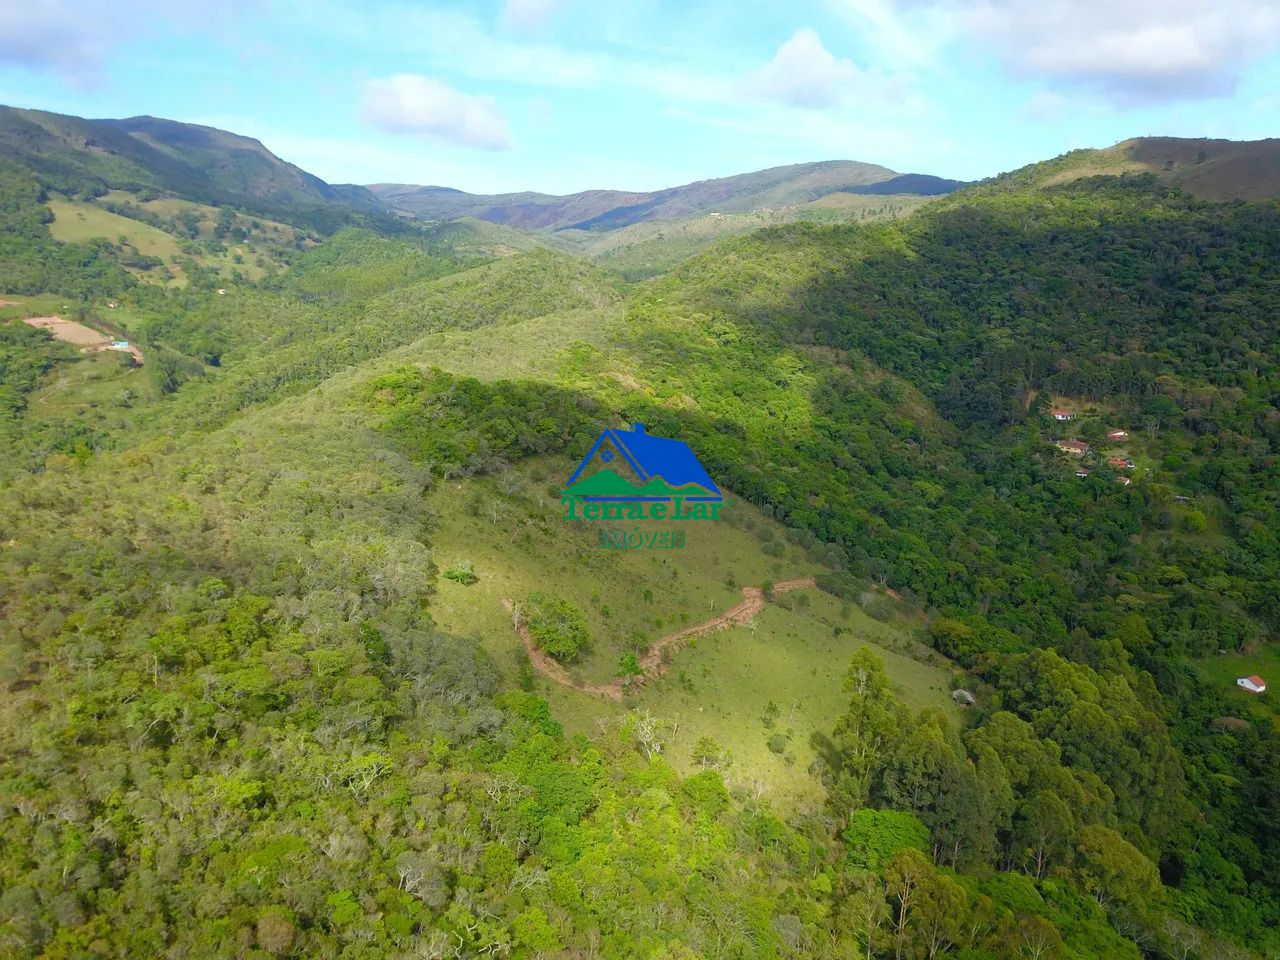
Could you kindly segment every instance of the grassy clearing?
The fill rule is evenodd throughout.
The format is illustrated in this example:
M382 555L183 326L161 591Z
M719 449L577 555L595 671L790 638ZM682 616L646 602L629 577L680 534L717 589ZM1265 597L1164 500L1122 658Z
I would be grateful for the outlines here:
M571 674L589 682L606 682L618 675L618 660L624 653L644 648L665 634L703 620L741 601L740 586L812 574L816 566L799 548L783 543L752 507L736 502L724 512L739 519L687 524L687 545L684 549L617 551L599 548L598 526L562 520L558 493L574 465L566 459L540 460L511 469L506 475L446 483L430 503L440 521L432 537L437 565L444 568L459 560L472 560L481 582L469 587L442 580L436 603L436 619L449 630L469 623L483 625L479 638L506 668L515 669L510 656L515 639L509 617L500 607L503 597L519 601L538 590L564 596L584 611L593 637L593 648L569 669ZM768 537L782 555L770 558L760 550ZM650 524L655 528L679 528L674 524Z
M55 217L49 231L59 242L78 243L101 238L113 243L133 274L149 282L181 287L189 281L182 264L188 259L230 281L238 274L253 283L261 279L268 271L286 268L276 248L293 245L296 238L294 228L273 221L236 214L233 223L248 234L246 241L221 243L215 239L219 210L211 206L170 198L142 201L136 195L122 191L111 191L102 198L103 203L133 204L158 216L173 218L188 213L195 215L197 239L188 240L152 225L109 211L96 203L53 196L48 204ZM128 266L129 256L156 257L163 265L147 268Z
M51 197L48 204L55 218L49 229L55 240L66 243L81 243L100 238L115 244L125 243L144 256L157 258L167 265L175 263L182 255L181 245L177 238L153 226L115 214L89 203ZM133 269L134 275L145 276L157 271Z
M1268 719L1280 728L1280 644L1271 643L1252 653L1229 653L1206 658L1199 663L1204 677L1228 697L1228 702L1242 710L1243 715L1265 723ZM1267 692L1261 695L1248 692L1238 687L1236 683L1238 678L1257 674L1269 683Z
M596 529L561 520L558 491L574 465L565 458L550 458L520 464L505 475L449 482L433 493L429 505L437 520L431 536L435 564L442 570L463 559L472 562L480 581L468 587L439 577L431 613L443 630L473 637L493 656L508 683L519 683L521 649L502 598L521 599L540 589L567 598L584 612L592 634L593 648L569 669L572 676L592 683L617 677L619 658L673 631L719 614L741 600L740 586L813 574L821 569L805 551L786 542L779 527L746 503L733 503L722 522L689 524L686 549L618 551L599 549ZM534 684L570 732L591 735L599 723L617 719L627 710L642 710L676 724L667 752L678 768L694 770L691 752L699 737L709 736L732 754L728 782L792 810L820 803L821 786L808 769L815 754L810 736L829 732L843 705L842 679L851 654L868 642L878 646L904 701L914 708L934 706L950 710L949 672L939 657L929 666L906 655L921 655L919 644L899 628L874 621L859 608L815 591L798 591L768 605L752 627L731 628L699 639L676 653L666 676L618 704L565 688L535 674ZM760 718L771 700L782 712L774 730L765 730ZM768 748L769 733L789 736L781 756Z
M735 628L704 637L682 652L672 671L634 697L635 706L679 723L668 751L669 760L685 773L699 770L690 754L700 737L709 737L732 757L725 774L727 782L753 793L764 791L776 803L791 809L817 806L822 800L821 785L807 770L816 755L812 741L814 734L829 735L848 702L842 684L850 657L860 647L871 643L884 660L901 699L915 710L931 706L958 713L949 698L951 672L944 667L927 665L893 650L910 648L909 637L867 616L861 609L815 590L779 598L790 608L770 603L750 627ZM787 745L781 754L770 749L769 737L784 736ZM772 726L765 726L766 711L771 702L780 711Z
M127 392L130 403L154 396L154 386L144 368L129 366L126 354L109 351L84 354L81 360L73 364L61 366L42 383L30 400L27 415L30 422L37 423L43 418L73 414L84 417L97 418L111 415L111 411L105 409L91 412L98 408L118 407L121 414L126 410L123 404Z
M560 367L566 351L579 343L603 348L621 330L623 310L620 304L553 313L511 324L466 330L450 330L431 334L386 355L376 366L362 371L361 376L412 363L486 380L525 378L549 379Z
M0 292L0 321L24 318L34 316L45 316L57 314L71 309L74 305L64 298L54 294L29 295L9 294Z

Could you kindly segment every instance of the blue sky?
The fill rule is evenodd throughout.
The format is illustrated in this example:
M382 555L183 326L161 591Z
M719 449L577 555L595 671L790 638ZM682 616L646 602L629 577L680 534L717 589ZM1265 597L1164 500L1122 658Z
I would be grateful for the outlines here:
M890 168L973 180L1083 146L1103 146L1140 134L1254 139L1280 134L1280 4L1275 0L801 0L792 3L523 0L447 4L278 0L0 0L0 102L95 117L147 114L214 125L259 138L276 153L329 181L432 183L476 191L537 190L560 193L599 187L649 189L787 163L840 158L882 163Z

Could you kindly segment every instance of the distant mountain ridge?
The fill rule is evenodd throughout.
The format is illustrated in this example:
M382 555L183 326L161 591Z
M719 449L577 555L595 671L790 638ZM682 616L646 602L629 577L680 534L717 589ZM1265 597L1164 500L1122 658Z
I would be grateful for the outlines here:
M876 164L837 160L783 166L647 192L595 190L560 196L531 192L486 195L472 194L446 187L375 183L367 188L391 207L421 218L450 220L467 217L528 230L612 230L647 221L683 219L714 212L735 213L807 203L837 193L938 195L965 186L964 182L916 174L902 175Z

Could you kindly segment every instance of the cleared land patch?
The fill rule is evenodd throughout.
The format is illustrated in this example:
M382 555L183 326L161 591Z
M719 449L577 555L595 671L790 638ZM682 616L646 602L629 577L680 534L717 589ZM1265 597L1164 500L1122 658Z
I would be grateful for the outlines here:
M76 345L86 352L92 352L115 349L130 354L138 364L144 364L144 357L141 351L131 343L126 347L116 347L112 345L117 342L105 334L77 322L54 315L24 318L24 322L31 326L47 331L56 338Z

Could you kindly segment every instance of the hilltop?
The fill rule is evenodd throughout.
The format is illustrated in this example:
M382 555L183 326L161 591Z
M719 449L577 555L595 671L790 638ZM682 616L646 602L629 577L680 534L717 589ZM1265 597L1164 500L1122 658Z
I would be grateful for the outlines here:
M1032 165L985 182L982 188L1021 189L1033 185L1048 187L1096 176L1150 174L1161 182L1210 201L1266 199L1280 195L1280 139L1245 141L1199 138L1145 137L1126 140L1108 148L1076 150L1057 158Z

